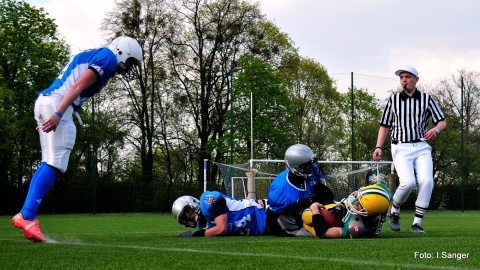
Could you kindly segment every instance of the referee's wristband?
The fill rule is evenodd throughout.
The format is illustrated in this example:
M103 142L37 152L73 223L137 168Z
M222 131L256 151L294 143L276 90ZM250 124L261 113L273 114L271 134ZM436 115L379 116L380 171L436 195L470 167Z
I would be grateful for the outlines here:
M376 146L378 147L375 147L375 149L379 149L383 150L384 149L380 146Z
M56 111L55 114L61 118L63 117L63 114L59 113L61 112Z

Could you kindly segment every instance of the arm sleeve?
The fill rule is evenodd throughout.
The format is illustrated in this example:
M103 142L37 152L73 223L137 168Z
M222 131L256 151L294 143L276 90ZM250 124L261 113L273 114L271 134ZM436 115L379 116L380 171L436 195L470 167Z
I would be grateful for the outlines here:
M220 197L216 203L213 211L213 219L214 219L219 216L223 214L227 214L229 211L229 210L226 204L226 200L222 197Z
M315 186L314 191L314 201L322 204L325 205L334 203L334 195L332 191L328 187L321 183L319 183Z
M312 220L314 231L315 229L315 233L319 238L323 238L328 228L324 220L324 219L323 215L320 214L316 214L312 216Z

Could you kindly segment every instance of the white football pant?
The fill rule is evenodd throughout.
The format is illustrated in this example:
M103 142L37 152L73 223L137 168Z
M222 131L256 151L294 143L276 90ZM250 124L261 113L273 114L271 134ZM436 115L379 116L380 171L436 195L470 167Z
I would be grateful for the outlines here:
M55 132L52 131L48 133L42 131L42 125L56 110L63 98L63 96L57 94L53 94L49 96L40 95L36 101L34 110L35 118L37 122L40 140L42 156L42 161L58 169L62 172L65 172L67 168L70 154L75 142L76 134L76 127L73 121L73 107L69 106L65 112Z
M418 196L415 205L424 208L428 208L434 184L433 179L433 164L431 154L432 147L425 141L417 143L405 143L391 144L393 162L399 179L399 185L393 197L393 202L400 206L406 201L418 182Z

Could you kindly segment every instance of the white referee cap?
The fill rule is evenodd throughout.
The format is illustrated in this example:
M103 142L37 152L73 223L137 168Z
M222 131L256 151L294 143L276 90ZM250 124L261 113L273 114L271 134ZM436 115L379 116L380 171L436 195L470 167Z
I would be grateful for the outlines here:
M418 77L418 73L416 69L412 66L408 65L406 66L402 69L397 70L395 73L395 75L400 76L401 73L406 72L410 73L414 75L416 76L414 77Z

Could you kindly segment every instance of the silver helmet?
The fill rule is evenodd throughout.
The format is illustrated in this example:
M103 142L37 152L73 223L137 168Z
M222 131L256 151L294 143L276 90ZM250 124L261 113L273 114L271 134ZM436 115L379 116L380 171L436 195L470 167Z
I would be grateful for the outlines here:
M197 221L201 213L200 202L197 198L190 196L186 195L178 198L174 201L172 208L172 213L174 217L179 223L188 227L192 227L193 228L197 227Z
M315 168L316 157L312 150L308 146L301 144L296 144L291 146L286 150L285 155L285 162L288 170L298 176L303 176L301 177L307 178L311 175Z
M128 74L132 69L134 65L138 66L143 57L143 53L141 48L138 42L134 39L126 36L122 36L115 39L110 43L109 48L115 55L117 59L118 65L117 69L117 73L121 75L128 76Z
M355 215L349 220L348 227L350 235L350 238L370 238L377 237L382 229L383 223L381 216L362 216L357 214L353 214Z

